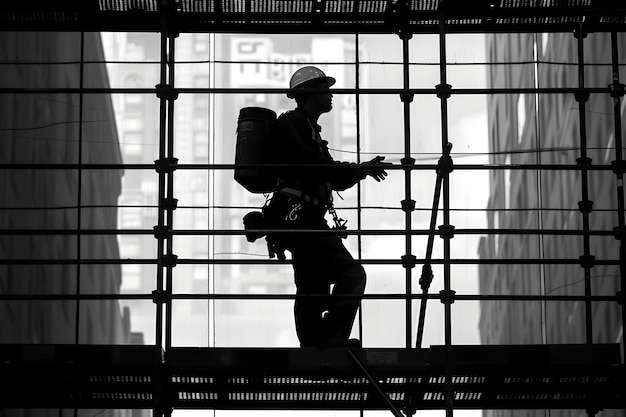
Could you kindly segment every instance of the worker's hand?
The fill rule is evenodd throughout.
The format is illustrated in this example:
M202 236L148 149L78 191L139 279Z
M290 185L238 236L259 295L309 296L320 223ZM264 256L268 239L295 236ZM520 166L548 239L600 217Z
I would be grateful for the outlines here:
M383 162L385 158L384 156L377 156L368 162L361 163L366 166L366 174L372 176L375 180L379 182L386 179L387 173L384 166L392 164Z
M286 248L282 245L270 238L270 239L266 238L269 258L272 259L276 257L279 261L285 261L286 257L285 252Z

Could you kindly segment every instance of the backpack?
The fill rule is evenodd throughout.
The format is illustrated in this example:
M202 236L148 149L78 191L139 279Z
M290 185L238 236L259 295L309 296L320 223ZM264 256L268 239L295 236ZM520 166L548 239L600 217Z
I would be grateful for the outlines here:
M251 193L268 193L273 191L277 183L277 177L273 169L269 167L252 167L248 165L260 165L272 163L273 155L273 139L277 116L273 110L259 107L245 107L240 110L237 126L234 179Z

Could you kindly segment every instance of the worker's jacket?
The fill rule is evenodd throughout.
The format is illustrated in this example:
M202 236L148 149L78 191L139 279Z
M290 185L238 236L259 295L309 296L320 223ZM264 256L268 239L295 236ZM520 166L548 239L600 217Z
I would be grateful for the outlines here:
M328 150L328 142L320 138L321 127L316 123L311 121L303 110L297 109L283 114L278 118L276 133L276 164L291 164L296 166L287 168L278 168L279 181L278 192L284 189L289 190L298 190L323 205L328 206L331 201L331 194L333 190L341 191L349 188L365 177L365 172L358 164L334 161ZM314 164L326 166L306 166Z

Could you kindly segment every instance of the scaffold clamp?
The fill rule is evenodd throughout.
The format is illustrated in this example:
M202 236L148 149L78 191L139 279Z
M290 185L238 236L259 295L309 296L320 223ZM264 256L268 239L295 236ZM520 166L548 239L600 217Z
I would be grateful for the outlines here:
M613 228L613 229L615 233L615 239L620 241L624 239L626 236L626 227L622 226L617 226Z
M152 300L154 304L165 304L170 298L165 290L153 290L151 294L152 294Z
M578 91L574 93L575 100L579 103L583 102L583 103L588 101L590 96L591 95L587 92L582 91Z
M170 157L172 158L164 158L153 161L155 162L155 169L158 174L164 173L171 173L177 169L178 158Z
M597 415L603 409L589 407L585 409L586 412L588 417L593 417Z
M454 232L455 226L451 225L439 225L438 228L440 232L440 237L443 239L450 239L454 237Z
M454 166L452 158L448 155L444 155L442 156L441 156L438 162L437 172L441 175L445 175L450 173L454 170Z
M445 289L438 292L440 293L440 297L441 303L446 304L453 304L455 301L455 297L456 293L455 291L450 289L446 290Z
M165 239L171 236L171 235L170 231L168 227L164 225L157 225L153 227L154 233L154 237L157 239Z
M578 202L579 210L582 214L589 214L592 212L593 206L593 201L585 200L587 201L580 201Z
M613 83L608 85L610 96L614 98L620 98L624 96L625 90L625 85L615 80Z
M583 39L587 37L588 33L588 31L584 28L582 22L580 25L580 28L573 31L573 35L577 40L580 36Z
M402 408L402 411L405 416L412 416L416 414L418 409L414 404L413 401L414 403L412 396L408 396L405 400L405 402Z
M443 83L435 86L435 88L436 94L438 98L449 98L451 95L452 86L449 84Z
M626 161L622 160L615 160L610 162L613 168L612 172L617 175L623 175L626 171Z
M410 103L413 101L414 97L414 93L408 92L402 92L400 95L401 101L404 103Z
M416 201L411 199L406 199L401 201L401 206L403 211L406 212L411 212L415 210L416 205Z
M416 257L413 255L403 255L401 258L403 267L406 269L411 269L415 267L417 262L416 261Z
M174 254L167 254L162 257L162 263L163 267L170 268L174 268L177 264L177 262L178 256Z
M595 264L595 256L591 255L583 255L579 257L579 258L581 262L581 267L586 268L592 268Z
M178 199L174 198L167 198L163 200L163 205L165 210L170 211L172 211L176 210L178 202Z
M155 86L156 90L156 94L159 99L172 100L176 100L179 94L177 90L173 87L167 84L157 84Z
M413 33L406 27L402 27L396 31L397 35L403 40L409 41L413 37ZM402 13L402 11L399 12L400 8L391 8L389 9L395 13L392 19L390 16L389 21L394 20L396 25L402 26L406 26L406 22L399 19L399 13ZM403 9L405 12L407 10Z
M430 264L424 264L422 268L422 272L421 276L419 280L420 287L424 290L428 290L431 284L433 279L433 275L432 268Z

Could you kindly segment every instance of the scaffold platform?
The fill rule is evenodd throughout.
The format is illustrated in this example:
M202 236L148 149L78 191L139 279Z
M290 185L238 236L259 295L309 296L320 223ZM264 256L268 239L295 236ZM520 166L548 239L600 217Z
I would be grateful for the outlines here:
M218 348L173 348L164 352L157 346L23 345L0 345L0 376L4 388L0 392L0 408L48 408L257 409L370 410L387 409L390 404L407 414L423 409L445 409L449 400L455 409L626 409L626 374L618 344L576 345L438 346L422 349L412 349Z

